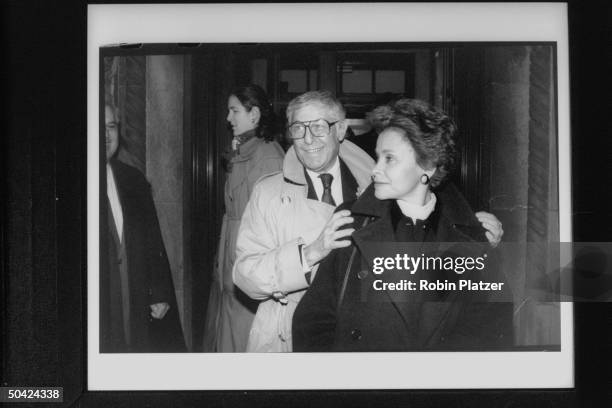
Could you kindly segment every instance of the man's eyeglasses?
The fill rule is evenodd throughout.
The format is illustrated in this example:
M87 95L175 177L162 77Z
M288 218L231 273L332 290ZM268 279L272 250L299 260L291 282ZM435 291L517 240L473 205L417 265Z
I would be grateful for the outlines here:
M324 137L329 135L332 126L339 122L339 121L330 122L324 119L318 119L313 121L301 122L294 122L288 126L288 135L290 139L295 140L301 139L305 137L307 127L312 135L312 136L319 137Z

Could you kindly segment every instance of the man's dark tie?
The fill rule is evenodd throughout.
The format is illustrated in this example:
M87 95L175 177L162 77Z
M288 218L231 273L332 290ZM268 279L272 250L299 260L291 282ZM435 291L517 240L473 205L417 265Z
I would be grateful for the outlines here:
M333 180L333 175L326 173L319 175L323 185L323 192L322 196L321 201L331 205L335 207L336 205L331 193L331 184Z

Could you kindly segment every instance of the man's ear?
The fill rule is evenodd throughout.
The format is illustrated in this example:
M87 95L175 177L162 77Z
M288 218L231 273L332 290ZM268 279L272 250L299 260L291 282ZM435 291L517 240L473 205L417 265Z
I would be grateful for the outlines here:
M344 119L342 120L341 120L335 125L337 130L336 131L338 141L343 141L346 135L347 130L348 126L345 119Z
M259 107L255 106L253 106L249 112L249 113L252 123L257 124L259 124L261 113Z

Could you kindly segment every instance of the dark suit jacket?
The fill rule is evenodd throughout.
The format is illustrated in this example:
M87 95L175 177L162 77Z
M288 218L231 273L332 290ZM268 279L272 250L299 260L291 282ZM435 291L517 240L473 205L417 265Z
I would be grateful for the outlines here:
M389 279L388 271L383 275L374 275L368 260L364 254L372 243L397 241L397 212L392 207L397 205L391 200L381 201L376 199L371 185L356 202L338 208L350 208L355 219L356 232L352 234L353 245L333 251L321 264L312 284L296 309L293 319L293 351L391 351L497 349L512 345L512 303L489 303L484 292L461 293L447 292L373 291L372 282L385 276L385 281L392 282L407 275L405 271L397 272L394 278ZM422 235L425 241L431 240L430 246L443 256L454 254L477 256L490 249L480 225L463 196L450 184L442 191L436 193L438 199L436 209L428 219L428 227L417 224L423 231L428 228L433 232ZM427 280L440 279L457 280L458 276L454 271L427 271ZM338 300L349 264L350 268L343 300L338 308ZM365 227L360 228L366 218L369 222ZM356 253L352 263L350 259L354 249ZM498 276L493 280L489 276L486 281L499 280ZM479 279L473 275L465 278Z
M138 170L117 160L110 160L123 213L123 242L127 259L130 301L130 322L132 346L128 347L117 339L122 337L112 332L117 325L112 323L113 308L121 307L111 302L111 273L117 273L114 242L109 228L101 228L101 232L108 232L100 238L107 250L102 253L102 263L100 273L100 322L101 352L173 352L186 351L182 330L180 325L175 293L169 265L149 184ZM171 306L165 317L160 320L150 317L150 304L167 302ZM107 205L101 205L101 227L111 215L108 200L103 200Z

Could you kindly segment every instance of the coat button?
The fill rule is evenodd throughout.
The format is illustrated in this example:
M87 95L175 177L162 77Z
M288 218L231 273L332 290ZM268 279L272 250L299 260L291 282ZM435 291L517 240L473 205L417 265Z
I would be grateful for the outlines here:
M354 340L359 340L362 338L362 334L360 330L356 328L352 330L351 331L351 338Z
M357 277L360 281L368 276L368 271L364 269L362 270L361 270L357 273Z

